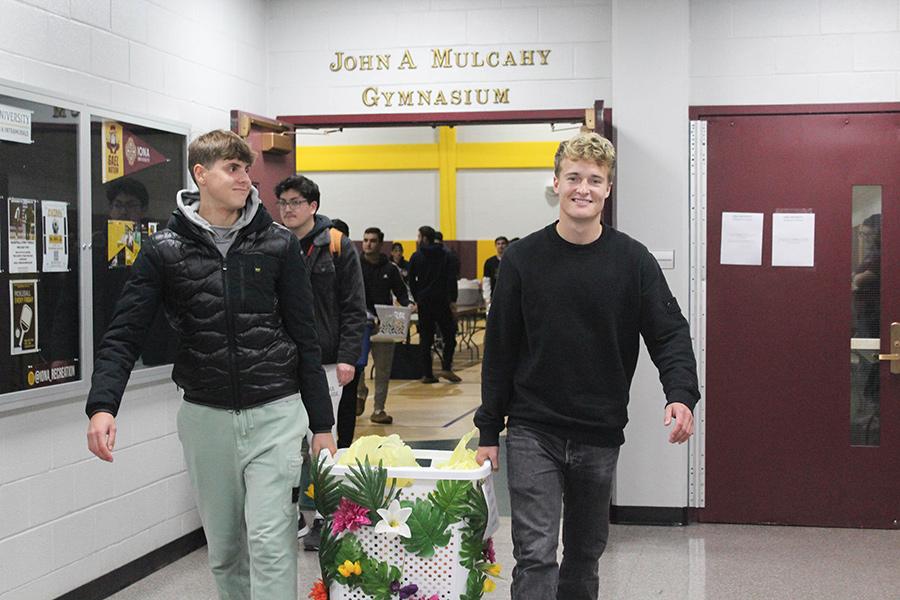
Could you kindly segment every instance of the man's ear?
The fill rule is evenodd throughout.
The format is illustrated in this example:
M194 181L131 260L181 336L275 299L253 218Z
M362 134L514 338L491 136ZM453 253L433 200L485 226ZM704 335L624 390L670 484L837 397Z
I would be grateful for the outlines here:
M202 164L198 163L192 166L192 172L194 179L198 186L205 185L205 175L207 170Z

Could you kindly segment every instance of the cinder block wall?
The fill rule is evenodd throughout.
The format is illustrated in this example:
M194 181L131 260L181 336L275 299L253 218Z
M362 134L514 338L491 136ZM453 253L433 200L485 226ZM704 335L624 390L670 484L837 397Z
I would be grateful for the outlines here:
M119 432L114 464L101 463L87 452L84 397L13 413L0 412L0 600L44 600L61 595L200 527L175 428L175 415L180 399L172 382L161 383L128 388L118 420ZM230 126L230 108L266 113L266 3L262 0L193 1L97 0L0 0L0 80L42 88L50 93L125 113L190 124L193 133Z

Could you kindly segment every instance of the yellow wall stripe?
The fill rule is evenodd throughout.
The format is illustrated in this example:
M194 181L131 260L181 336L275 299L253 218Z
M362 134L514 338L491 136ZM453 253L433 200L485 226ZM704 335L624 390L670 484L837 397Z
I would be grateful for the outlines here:
M553 159L559 144L558 142L503 142L499 143L458 143L458 169L505 169L528 168L552 168L554 163Z
M476 249L477 247L477 277L480 281L484 276L484 262L489 258L496 255L496 248L494 240L477 240Z
M457 211L456 198L456 181L457 159L456 129L442 125L439 129L440 177L439 226L445 240L456 240L456 215Z
M400 243L403 247L403 254L404 258L408 261L411 257L413 253L417 250L417 244L416 240L392 240L392 243Z
M440 166L438 144L388 144L382 145L314 146L296 146L296 168L298 173L321 171L362 171L385 170L436 170Z

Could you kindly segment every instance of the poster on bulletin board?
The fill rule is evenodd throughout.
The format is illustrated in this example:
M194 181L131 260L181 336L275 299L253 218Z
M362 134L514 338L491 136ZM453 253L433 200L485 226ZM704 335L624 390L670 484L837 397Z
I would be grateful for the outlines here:
M47 272L66 272L68 268L68 229L67 210L68 204L64 202L43 201L41 205L42 211L43 239L43 252L42 271Z
M8 256L10 273L37 273L36 217L36 201L31 199L16 198L10 197L8 201Z
M39 352L38 323L38 297L37 280L13 280L9 281L10 301L10 326L11 338L10 351L11 355L18 355Z

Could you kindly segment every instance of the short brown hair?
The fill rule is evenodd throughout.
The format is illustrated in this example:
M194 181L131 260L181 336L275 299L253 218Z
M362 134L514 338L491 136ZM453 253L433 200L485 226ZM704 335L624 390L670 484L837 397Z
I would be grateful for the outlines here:
M200 164L209 169L218 160L236 159L251 165L254 160L254 153L245 140L233 132L219 129L210 131L200 136L191 142L188 149L188 168L193 180L193 165Z
M616 153L613 144L607 139L594 132L581 133L566 141L561 142L554 157L554 174L558 177L560 173L561 163L564 158L574 161L583 160L592 160L600 166L607 166L609 170L609 177L611 181L615 173Z

